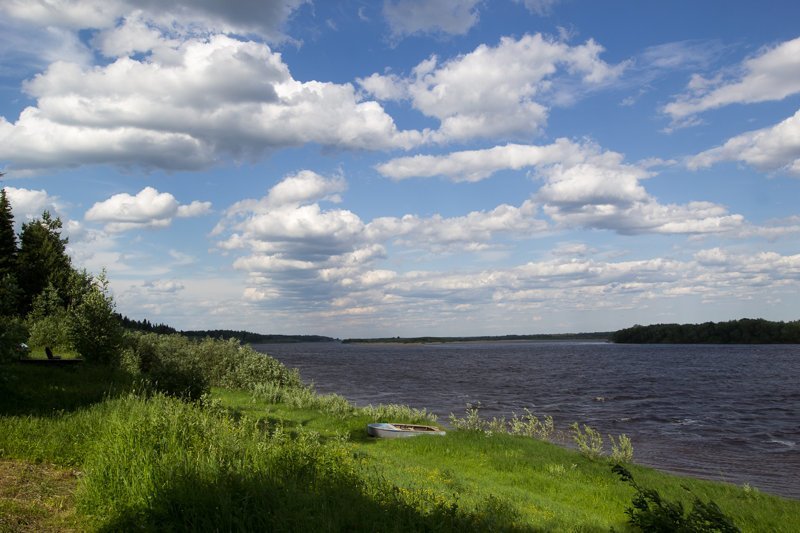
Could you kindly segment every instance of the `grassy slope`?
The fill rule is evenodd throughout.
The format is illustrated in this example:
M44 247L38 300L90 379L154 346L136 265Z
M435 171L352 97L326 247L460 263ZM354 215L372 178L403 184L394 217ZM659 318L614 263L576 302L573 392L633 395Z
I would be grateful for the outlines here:
M498 434L489 436L479 432L450 432L445 438L423 437L414 439L378 440L366 437L365 424L375 421L363 417L339 418L317 411L305 411L253 400L247 393L217 390L215 394L229 407L249 416L282 423L288 428L307 428L326 436L346 433L358 452L368 457L375 474L402 488L428 490L449 501L457 501L469 507L479 505L492 496L507 503L520 522L540 528L559 530L594 530L625 529L625 509L630 505L633 489L619 481L606 461L591 461L571 450L530 438ZM684 486L703 501L714 500L744 531L796 531L800 529L800 502L787 500L731 485L669 475L649 468L633 466L631 471L641 485L657 489L666 499L683 501L688 508L693 499Z
M364 431L366 416L335 416L324 412L253 400L248 393L215 389L224 409L205 409L165 399L144 400L126 395L113 399L130 385L124 376L95 368L44 368L13 365L0 368L0 457L9 471L29 472L29 462L58 465L49 475L58 480L59 472L82 471L74 501L70 494L75 481L47 484L46 499L36 497L20 502L0 500L0 507L6 524L40 523L53 501L58 502L62 526L104 530L159 523L196 517L195 528L237 529L270 526L277 530L297 530L313 526L325 530L371 530L377 520L388 519L386 530L431 529L445 523L443 530L500 528L563 530L626 530L625 510L634 491L616 479L605 461L590 461L572 451L528 438L453 431L446 436L388 441L369 439ZM800 503L726 485L665 475L650 469L634 467L633 472L640 484L658 489L664 497L691 502L683 484L704 500L713 499L745 531L800 531ZM0 494L34 492L46 473L30 474L32 481L16 489L0 479ZM276 437L277 426L293 437Z

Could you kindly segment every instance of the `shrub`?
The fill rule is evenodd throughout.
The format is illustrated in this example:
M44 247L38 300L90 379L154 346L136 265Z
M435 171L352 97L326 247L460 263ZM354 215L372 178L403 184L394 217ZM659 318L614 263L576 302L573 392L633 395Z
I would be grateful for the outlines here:
M576 443L581 454L591 459L596 459L602 456L603 452L603 440L601 434L589 426L584 423L582 431L577 422L572 424L571 428L573 441Z
M114 311L114 304L108 290L108 282L103 272L97 279L93 280L91 285L81 297L80 301L71 310L71 324L73 344L76 349L87 361L102 364L112 365L118 363L119 352L123 338L123 333L119 320Z
M554 432L554 422L552 416L546 416L542 422L530 410L526 408L525 413L522 417L517 417L515 412L510 422L510 428L509 433L517 435L522 435L543 440L548 440Z
M629 522L643 531L658 533L669 533L673 532L686 533L702 532L735 533L741 531L730 518L723 513L714 501L703 502L695 496L692 510L686 515L682 502L673 502L665 499L655 490L642 487L634 480L632 474L622 466L618 464L611 468L622 480L630 484L637 491L632 500L632 506L625 511L629 518Z
M43 317L34 322L29 322L30 337L29 342L32 346L49 346L57 350L70 350L72 346L71 333L69 325L69 318L67 312L62 310L52 315Z
M633 459L633 446L629 437L625 434L621 434L616 441L612 435L608 435L612 447L611 460L618 463L630 463Z
M405 405L391 404L380 404L376 406L369 405L360 409L359 413L367 416L376 421L384 421L407 422L411 423L416 422L425 423L423 422L435 423L438 417L433 413L428 412L426 409L416 409Z
M17 317L9 316L0 316L0 362L5 362L18 358L21 354L20 345L26 341L28 337L28 332L26 327L24 321Z
M236 339L220 340L208 338L198 342L178 334L165 335L152 333L128 332L125 337L124 361L126 366L142 377L151 389L173 395L197 399L212 386L251 391L255 396L272 401L282 399L285 391L302 388L298 372L287 368L275 359L250 348L241 346Z
M484 431L486 427L485 421L481 419L479 412L480 408L480 404L473 405L468 403L465 409L465 417L460 419L452 413L450 414L449 419L450 424L456 429L470 431Z

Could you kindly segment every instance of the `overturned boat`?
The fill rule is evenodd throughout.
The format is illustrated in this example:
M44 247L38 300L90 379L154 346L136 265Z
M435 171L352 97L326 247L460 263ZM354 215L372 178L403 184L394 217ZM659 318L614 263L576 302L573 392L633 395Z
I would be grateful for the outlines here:
M433 435L444 436L446 432L437 427L433 426L410 424L386 423L370 423L367 427L367 431L370 436L382 438L398 438L413 437L423 435Z

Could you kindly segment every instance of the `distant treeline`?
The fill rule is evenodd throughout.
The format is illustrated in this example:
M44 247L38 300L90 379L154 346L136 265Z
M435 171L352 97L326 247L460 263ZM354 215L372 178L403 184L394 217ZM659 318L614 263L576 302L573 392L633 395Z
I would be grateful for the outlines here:
M688 344L800 344L800 321L786 322L775 322L762 319L741 319L732 321L716 323L710 322L699 324L658 324L646 326L638 325L612 333L611 340L616 343L663 343Z
M383 338L369 338L363 339L357 338L345 339L341 343L399 343L403 344L422 343L481 342L510 341L526 341L530 340L549 341L592 340L610 340L613 332L592 332L590 333L546 334L517 335L491 336L459 337L423 337L403 338L399 337Z
M335 340L329 337L316 335L286 335L260 334L247 331L242 331L226 330L222 330L203 330L181 331L181 334L190 338L204 338L208 337L220 339L236 338L243 343L259 344L257 343L284 343L307 342L329 342Z
M164 334L168 334L177 333L177 330L165 324L155 324L146 319L140 321L138 320L132 319L118 313L115 313L121 324L126 329L136 331Z
M326 342L335 340L329 337L314 335L267 335L241 330L227 330L223 329L179 331L165 324L155 324L146 319L140 321L118 314L123 327L130 330L163 334L173 334L178 333L189 338L202 339L208 337L218 339L227 339L234 338L245 344L272 343L317 342Z

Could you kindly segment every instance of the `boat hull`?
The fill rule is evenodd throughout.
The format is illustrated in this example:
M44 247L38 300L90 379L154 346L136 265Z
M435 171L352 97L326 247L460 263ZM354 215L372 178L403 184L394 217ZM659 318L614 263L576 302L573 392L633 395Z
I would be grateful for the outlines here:
M434 426L429 426L409 424L373 423L367 425L367 431L370 436L381 438L405 438L426 435L443 436L447 433Z

